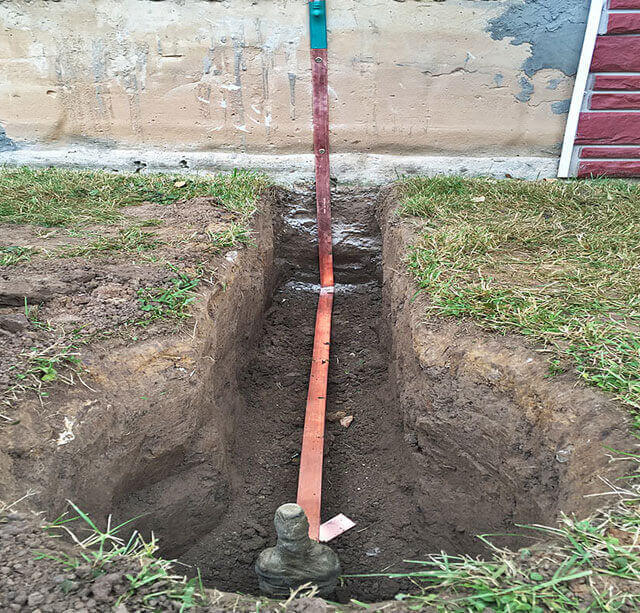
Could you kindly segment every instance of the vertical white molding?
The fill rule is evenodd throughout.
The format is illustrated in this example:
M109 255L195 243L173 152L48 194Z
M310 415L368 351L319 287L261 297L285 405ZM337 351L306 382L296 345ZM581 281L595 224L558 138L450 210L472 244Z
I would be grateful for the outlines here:
M566 178L570 176L571 163L581 108L586 88L604 6L606 0L592 0L587 23L584 42L582 49L568 116L563 143L558 172L558 178Z

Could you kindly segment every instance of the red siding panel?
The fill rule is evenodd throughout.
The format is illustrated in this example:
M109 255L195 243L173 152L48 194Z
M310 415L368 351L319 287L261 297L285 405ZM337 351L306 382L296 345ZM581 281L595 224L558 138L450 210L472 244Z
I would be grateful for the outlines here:
M576 144L608 144L612 145L619 144L640 144L640 113L628 112L615 112L609 113L605 112L593 113L581 113L576 138Z
M625 159L636 158L640 159L640 147L583 147L580 153L581 159L599 158L614 159L627 158Z
M611 13L608 22L607 34L635 34L640 33L640 13Z
M610 9L640 9L640 0L611 0L610 5Z
M591 109L596 110L617 110L640 109L640 94L636 93L615 93L613 94L593 94L591 97Z
M640 72L640 36L622 36L620 37L600 37L597 39L591 69L592 72Z
M594 90L640 90L640 75L619 75L615 76L611 75L597 75L595 78Z
M593 176L628 177L636 177L640 175L640 160L638 161L584 161L580 163L577 177L586 178Z

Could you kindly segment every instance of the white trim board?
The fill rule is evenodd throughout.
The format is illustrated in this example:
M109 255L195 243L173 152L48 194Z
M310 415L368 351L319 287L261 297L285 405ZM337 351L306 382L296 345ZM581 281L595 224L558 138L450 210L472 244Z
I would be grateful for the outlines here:
M558 171L558 178L568 178L571 174L571 165L579 119L588 80L597 37L599 33L603 12L605 5L605 0L592 0L590 7L583 45L580 58L568 115Z

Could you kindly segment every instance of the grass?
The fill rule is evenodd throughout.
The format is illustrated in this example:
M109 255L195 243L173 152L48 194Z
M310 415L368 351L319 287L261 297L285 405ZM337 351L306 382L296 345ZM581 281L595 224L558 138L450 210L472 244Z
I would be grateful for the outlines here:
M264 175L248 171L236 171L225 175L183 177L167 175L142 174L124 175L102 172L74 171L59 169L4 168L0 170L0 223L14 223L73 228L89 224L115 223L123 219L123 208L149 201L163 205L198 196L216 197L222 207L239 215L242 220L247 220L255 212L258 196L269 183Z
M421 219L420 237L410 250L409 267L420 288L429 292L431 314L472 318L483 327L502 332L517 332L545 345L551 351L550 376L574 367L585 381L613 394L634 411L639 426L640 397L640 185L622 181L603 180L580 182L529 182L441 177L430 179L412 179L403 181L401 214Z
M33 347L21 354L21 362L19 367L15 366L9 369L17 383L7 389L4 396L15 396L16 392L22 392L28 390L35 391L40 398L48 396L43 386L58 381L71 385L75 383L74 375L79 376L78 372L80 368L79 348L75 341L70 341L64 336L60 336L43 347Z
M46 526L47 531L54 534L63 531L68 534L77 546L78 556L67 555L55 556L43 553L38 555L38 559L51 559L73 569L85 564L90 567L92 576L96 578L106 573L113 563L122 562L135 569L125 574L128 583L127 590L113 603L114 608L135 598L136 604L154 609L154 604L159 598L164 597L177 604L181 612L205 603L206 597L199 573L196 578L189 579L171 572L175 562L156 557L158 546L153 535L148 542L135 530L128 539L123 538L119 535L126 526L137 518L131 519L116 526L112 526L110 517L104 530L100 529L93 520L73 503L68 501L76 515L69 517L65 514ZM78 530L74 531L69 526L79 521L85 536L79 537Z
M195 293L200 281L198 277L191 277L184 273L176 271L177 275L170 280L170 287L160 287L146 288L138 290L138 300L140 308L147 316L138 322L139 325L146 325L154 320L171 318L176 319L183 319L189 316L188 306L196 299Z
M17 246L9 246L5 247L0 247L0 266L5 267L12 266L22 262L28 262L37 251L33 248Z
M152 250L161 245L162 241L158 239L154 233L142 230L140 226L134 226L118 230L118 235L112 237L100 237L95 240L83 245L71 246L65 246L55 251L53 255L57 257L89 257L113 251L117 251L125 253L140 253Z
M219 251L230 249L239 245L253 245L250 229L245 225L234 222L232 222L226 229L216 232L208 232L214 250Z
M250 171L239 171L211 176L182 176L74 171L59 169L1 168L0 173L0 224L30 224L36 226L36 233L48 234L51 227L63 228L70 237L84 239L80 244L55 247L48 251L16 246L0 247L0 266L7 267L27 262L38 252L52 258L86 258L117 253L127 255L139 254L145 262L170 267L176 274L162 285L138 290L137 301L144 317L125 321L122 325L146 325L161 319L183 319L189 316L189 306L196 298L195 293L203 278L183 271L154 251L165 244L152 229L164 223L162 219L134 220L127 216L126 207L149 202L169 204L197 197L210 197L214 199L212 204L233 214L227 227L209 234L212 250L216 252L252 244L250 221L257 208L260 195L270 183L266 176ZM16 393L29 389L36 391L41 398L47 394L42 387L57 380L72 384L79 378L78 345L88 342L105 331L81 338L74 332L70 335L61 330L59 337L50 341L45 347L34 347L20 354L20 365L12 368L14 383L5 395L15 399ZM99 226L116 225L117 231L101 235Z
M576 182L528 182L438 177L408 179L400 183L401 204L398 214L415 222L418 237L409 250L408 265L420 289L429 293L428 315L470 318L490 331L520 333L545 346L549 353L549 377L574 369L585 381L611 393L630 408L639 426L640 398L640 184L607 180ZM632 611L640 607L640 455L612 452L612 460L636 460L636 471L619 485L609 484L614 502L608 509L582 521L564 515L558 527L520 526L543 540L541 544L515 552L494 547L488 534L481 538L493 553L487 561L442 553L414 563L417 570L405 573L368 575L412 580L416 592L397 596L410 608L465 612Z

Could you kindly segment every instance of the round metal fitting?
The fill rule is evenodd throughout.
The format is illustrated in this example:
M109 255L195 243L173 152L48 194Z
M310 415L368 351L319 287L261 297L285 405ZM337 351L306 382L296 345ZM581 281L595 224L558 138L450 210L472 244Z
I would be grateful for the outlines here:
M320 63L322 62L322 58L320 57L316 57L315 60L316 63Z
M325 154L326 152L327 151L323 148L320 148L318 151L319 154Z

